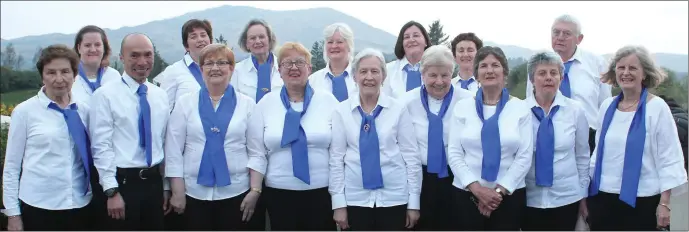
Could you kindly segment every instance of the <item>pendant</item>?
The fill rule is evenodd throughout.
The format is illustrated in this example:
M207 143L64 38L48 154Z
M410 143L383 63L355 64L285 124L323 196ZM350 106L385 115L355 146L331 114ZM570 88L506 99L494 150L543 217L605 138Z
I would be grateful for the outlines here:
M367 122L367 124L365 124L363 128L365 132L368 132L369 128L370 130L370 126Z
M211 130L213 132L218 133L221 131L216 127L212 127Z

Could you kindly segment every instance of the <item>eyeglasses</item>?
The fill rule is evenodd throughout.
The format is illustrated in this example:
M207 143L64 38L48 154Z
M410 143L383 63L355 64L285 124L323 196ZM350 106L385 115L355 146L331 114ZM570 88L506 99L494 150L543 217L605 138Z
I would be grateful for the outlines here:
M552 30L552 36L555 37L561 36L565 38L563 39L566 39L572 36L573 34L573 32L566 30L562 31L557 29L553 29L555 30Z
M203 63L203 66L206 68L211 68L216 65L219 67L225 67L230 65L232 63L229 61L219 60L221 61L214 61L216 62L211 61L207 61Z
M280 63L280 66L284 68L290 68L294 65L296 65L297 68L301 68L305 67L307 63L303 60L298 60L296 61L284 61Z

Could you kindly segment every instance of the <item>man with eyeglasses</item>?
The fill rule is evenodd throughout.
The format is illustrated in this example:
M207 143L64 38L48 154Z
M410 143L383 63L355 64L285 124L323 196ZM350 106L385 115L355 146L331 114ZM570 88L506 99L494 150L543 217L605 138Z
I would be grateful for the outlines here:
M595 147L595 135L597 128L596 124L599 107L603 101L611 96L611 86L600 81L601 73L607 71L607 62L600 56L583 50L578 46L582 41L584 37L582 33L580 22L573 16L565 14L556 18L551 29L551 45L553 50L561 57L564 64L564 77L561 82L560 91L564 96L578 101L584 108L585 114L590 127L589 145L591 154ZM526 77L526 97L533 96L533 85Z

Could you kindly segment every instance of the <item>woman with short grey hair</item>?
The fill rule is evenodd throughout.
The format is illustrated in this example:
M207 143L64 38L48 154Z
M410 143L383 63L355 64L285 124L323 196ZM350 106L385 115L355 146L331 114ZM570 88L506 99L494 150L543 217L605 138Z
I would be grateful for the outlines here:
M323 55L326 62L326 67L313 73L309 78L310 84L315 88L321 88L331 93L341 102L347 99L351 93L356 91L356 85L353 80L351 70L351 61L354 50L354 35L351 29L347 24L341 23L335 23L326 27L323 32L325 41Z
M237 64L230 83L241 93L253 98L256 102L260 101L265 94L274 90L278 90L284 85L279 73L277 61L273 52L277 43L275 34L267 22L259 19L252 19L247 24L240 35L238 44L243 51L251 54L249 58L245 59Z
M450 129L450 117L455 105L461 99L474 97L473 93L469 91L452 85L452 76L454 65L452 53L447 46L439 45L434 45L425 50L420 62L420 68L423 84L421 88L417 88L405 93L406 103L414 125L416 138L420 153L423 173L423 179L421 195L421 205L422 213L416 229L424 231L452 230L453 219L451 213L453 206L446 201L452 197L452 181L453 175L447 163L447 136Z
M596 133L596 146L590 164L591 185L587 202L590 210L589 221L591 230L630 230L649 231L661 228L669 230L670 216L670 195L678 195L687 192L687 174L685 170L682 152L676 126L669 107L665 101L648 92L664 80L666 74L654 64L650 54L645 48L638 46L626 46L617 51L602 80L623 90L618 96L608 98L602 103L598 116L599 129Z
M527 106L531 112L533 129L534 147L535 152L534 161L525 179L526 186L527 206L522 230L546 230L571 231L575 229L578 212L586 217L587 212L585 198L589 183L588 172L589 158L588 131L588 124L583 108L574 100L563 96L558 89L564 76L564 65L559 55L553 52L540 52L532 56L528 62L527 69L529 80L534 88L534 94L526 98Z
M365 49L353 59L353 76L359 90L358 94L352 96L338 105L332 120L332 141L330 147L330 172L329 191L331 195L335 221L341 229L364 230L404 230L414 227L419 217L422 172L412 120L406 107L403 103L392 98L381 91L381 85L386 77L385 61L381 52L373 49Z

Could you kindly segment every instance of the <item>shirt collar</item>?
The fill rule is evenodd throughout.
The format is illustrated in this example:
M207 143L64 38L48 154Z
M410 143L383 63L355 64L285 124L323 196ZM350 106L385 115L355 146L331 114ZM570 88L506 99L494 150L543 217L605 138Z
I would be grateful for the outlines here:
M45 89L45 87L41 87L41 88L38 92L37 97L40 103L40 105L47 107L52 103L55 102L47 96L44 91ZM71 105L75 103L74 95L73 97L70 92L70 101L69 105Z
M410 63L406 57L406 56L401 59L400 60L400 67L399 65L400 70L404 71L404 70L408 63L409 65ZM419 70L420 66L420 62L415 65L413 65L413 70Z
M185 54L184 59L183 57L185 63L187 66L187 67L194 63L193 59L192 58L189 53L187 54Z
M127 86L129 88L130 92L135 93L137 92L140 85L145 84L146 84L147 81L143 82L145 83L140 84L137 82L131 77L126 72L123 72L122 78Z
M568 105L564 95L558 90L553 103L551 106L551 108L557 105L564 107ZM535 99L535 94L532 95L526 99L527 105L530 108L537 107L541 107L537 102ZM549 111L550 113L550 108Z
M352 65L350 61L344 71L348 73L347 77L351 77L353 75L351 71L351 67ZM326 74L329 74L333 76L337 76L333 73L332 74L329 64L331 63L327 62L325 68ZM327 75L324 76L327 78Z
M248 56L245 60L245 65L244 67L246 72L257 72L257 70L254 66L251 56L253 55L249 54L249 58ZM273 71L278 70L278 62L277 58L274 53L273 56Z
M455 84L460 83L458 82L462 79L461 78L458 73L457 75L454 79L453 77L454 80L453 80ZM474 76L471 76L468 80L467 78L467 82L469 79L474 79L474 83L475 81L478 85L478 83Z
M390 107L390 101L385 93L381 90L378 99L377 105L379 105L384 108L386 108ZM359 93L357 93L350 97L350 110L353 110L360 106L360 97Z

